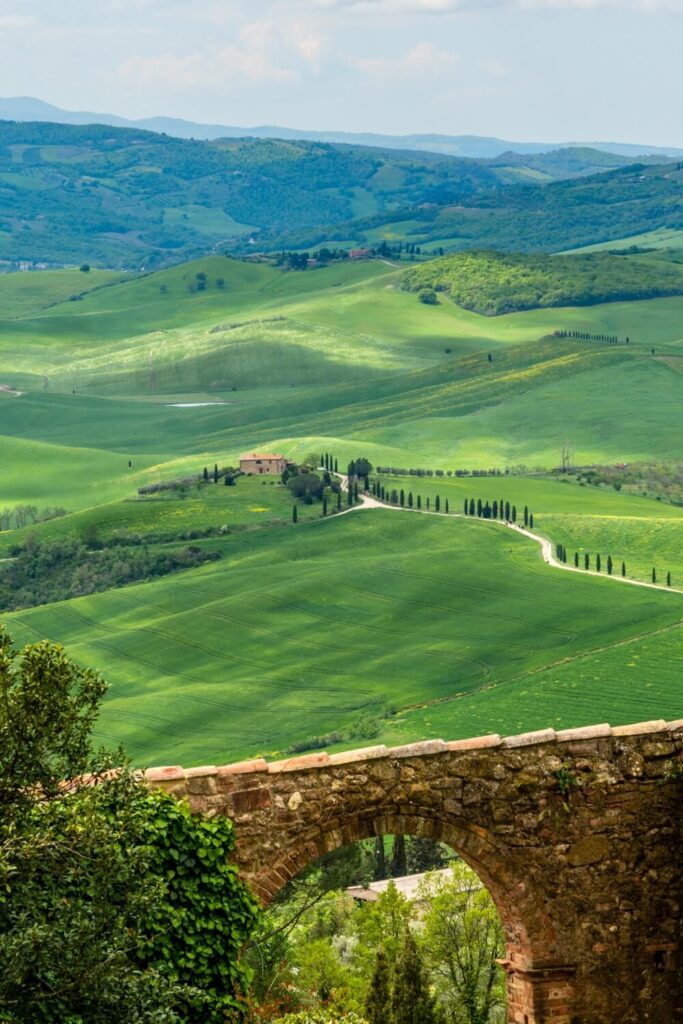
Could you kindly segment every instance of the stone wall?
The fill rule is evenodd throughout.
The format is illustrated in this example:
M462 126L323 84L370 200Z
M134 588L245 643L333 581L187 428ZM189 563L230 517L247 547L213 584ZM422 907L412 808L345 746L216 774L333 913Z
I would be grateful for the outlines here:
M257 760L219 767L149 769L147 783L188 799L195 813L230 815L238 831L238 862L243 875L264 903L316 858L347 843L385 833L429 836L449 843L478 874L496 902L506 930L509 1020L515 1024L671 1024L683 1021L683 987L679 951L683 897L681 815L683 767L683 720L613 728L603 725L558 732L551 730L504 738L494 735L449 743L437 740L391 749L382 746L333 755L315 754L273 763Z

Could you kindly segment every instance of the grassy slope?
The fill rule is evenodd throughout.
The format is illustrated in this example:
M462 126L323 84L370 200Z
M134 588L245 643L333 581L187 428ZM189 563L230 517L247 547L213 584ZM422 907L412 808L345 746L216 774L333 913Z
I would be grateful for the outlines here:
M222 562L181 576L6 616L7 624L19 643L46 636L64 643L78 660L103 670L113 685L98 732L103 739L123 739L135 760L167 763L227 760L259 752L275 752L304 737L322 734L387 710L430 702L430 709L386 727L385 735L468 735L472 730L508 732L535 721L539 702L520 691L512 706L507 695L527 675L540 688L554 724L569 726L587 721L667 716L677 709L678 676L652 653L658 671L653 689L635 673L626 705L615 700L614 678L631 660L631 649L611 646L679 624L683 601L677 594L652 592L559 573L542 565L536 545L489 525L379 511L277 531L262 531L225 538ZM556 704L555 691L564 691L559 663L591 658L592 686L572 690L575 699ZM590 653L608 648L610 656Z

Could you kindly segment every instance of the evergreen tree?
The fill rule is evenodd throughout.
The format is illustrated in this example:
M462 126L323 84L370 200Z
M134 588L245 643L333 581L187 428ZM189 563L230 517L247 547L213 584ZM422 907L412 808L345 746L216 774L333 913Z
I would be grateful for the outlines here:
M405 507L405 493L403 488L400 489L399 498L399 503L401 507Z
M533 530L534 524L534 518L533 513L529 513L529 528Z
M464 510L464 515L467 516L468 514L469 507L469 503L467 499L465 499L463 508Z
M430 508L430 499L431 498L427 497L426 502L426 509L429 510Z
M607 571L608 575L612 575L613 567L613 563L611 555L607 555Z
M391 1024L436 1024L438 1019L427 976L415 939L411 931L406 929L404 941L395 966L390 1018Z
M652 583L656 583L657 582L656 571L655 567L653 567L651 577Z
M386 492L385 487L382 483L380 493L381 500L384 501L386 498Z
M491 504L487 501L483 508L483 516L486 520L491 518Z
M335 457L334 462L334 472L337 473L338 471L338 461Z
M407 873L406 852L405 836L401 834L394 836L390 873L392 878L404 877Z
M509 501L506 500L504 510L504 517L507 522L510 522L511 512L511 507Z
M205 466L203 470L203 478L204 482L208 482L209 478L208 468Z
M342 493L340 489L337 493L337 512L341 511L342 505Z
M327 516L328 509L327 502L327 498L323 496L322 513L323 517Z
M499 503L499 517L502 521L504 517L504 503L502 498Z
M475 505L474 498L470 500L469 512L470 516L474 516L475 514Z
M353 505L353 485L348 480L347 485L347 506L350 507Z
M529 511L527 506L525 504L524 511L524 525L526 528L529 524Z
M668 570L666 580L668 588L669 587L671 586L671 572L669 571Z
M477 516L480 517L482 516L483 508L482 504L481 499L477 499Z
M298 513L297 506L295 503L292 508L292 521L293 523L297 523L298 519Z
M622 561L621 569L621 573L622 577L626 577L626 568L625 563L626 562Z
M389 966L386 955L381 948L377 955L374 971L368 989L365 1005L365 1018L369 1024L386 1024L390 1019L390 1009L391 995Z
M411 490L408 494L408 506L411 510L413 507L413 494Z
M498 501L494 499L492 509L492 517L495 519L499 518L498 517Z
M422 505L421 502L421 497L418 493L416 501L417 505L417 510L421 510Z
M358 482L356 481L353 486L353 494L354 502L358 502L359 498L359 489Z
M601 557L599 553L596 556L596 571L599 572L601 571Z
M516 524L517 514L517 510L515 505L513 505L511 510L512 518L512 522Z
M575 551L574 558L574 564L575 568L579 568L579 553Z
M323 453L320 458L319 466L324 466L325 468L329 468L326 464L326 457Z
M584 555L584 566L585 570L589 570L590 566L590 557L589 553L586 552Z
M436 512L440 512L440 497L441 496L437 495L435 496L435 500L434 507Z
M214 484L218 484L219 475L218 468L217 464L214 465L213 476Z
M445 500L445 510L446 514L449 514L449 501L447 497Z

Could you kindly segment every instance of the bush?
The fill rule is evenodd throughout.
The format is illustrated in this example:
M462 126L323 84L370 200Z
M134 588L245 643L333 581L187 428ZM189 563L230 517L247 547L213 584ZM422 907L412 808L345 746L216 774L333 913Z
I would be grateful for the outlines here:
M418 294L418 298L421 303L429 305L435 305L439 303L438 297L436 291L430 288L422 288Z

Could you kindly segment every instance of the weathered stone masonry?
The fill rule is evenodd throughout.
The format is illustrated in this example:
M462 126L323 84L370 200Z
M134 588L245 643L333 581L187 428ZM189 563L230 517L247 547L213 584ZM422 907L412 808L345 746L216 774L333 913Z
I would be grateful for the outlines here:
M509 1020L515 1024L670 1024L683 1021L683 983L680 956L683 893L681 815L683 764L683 720L614 728L607 725L557 732L550 730L502 739L496 735L449 743L438 740L391 749L382 746L331 756L321 753L269 764L261 759L222 767L149 769L147 782L187 799L196 813L230 815L238 830L238 862L244 877L265 904L305 867L325 853L353 841L381 834L430 836L448 843L475 869L495 899L506 930Z

